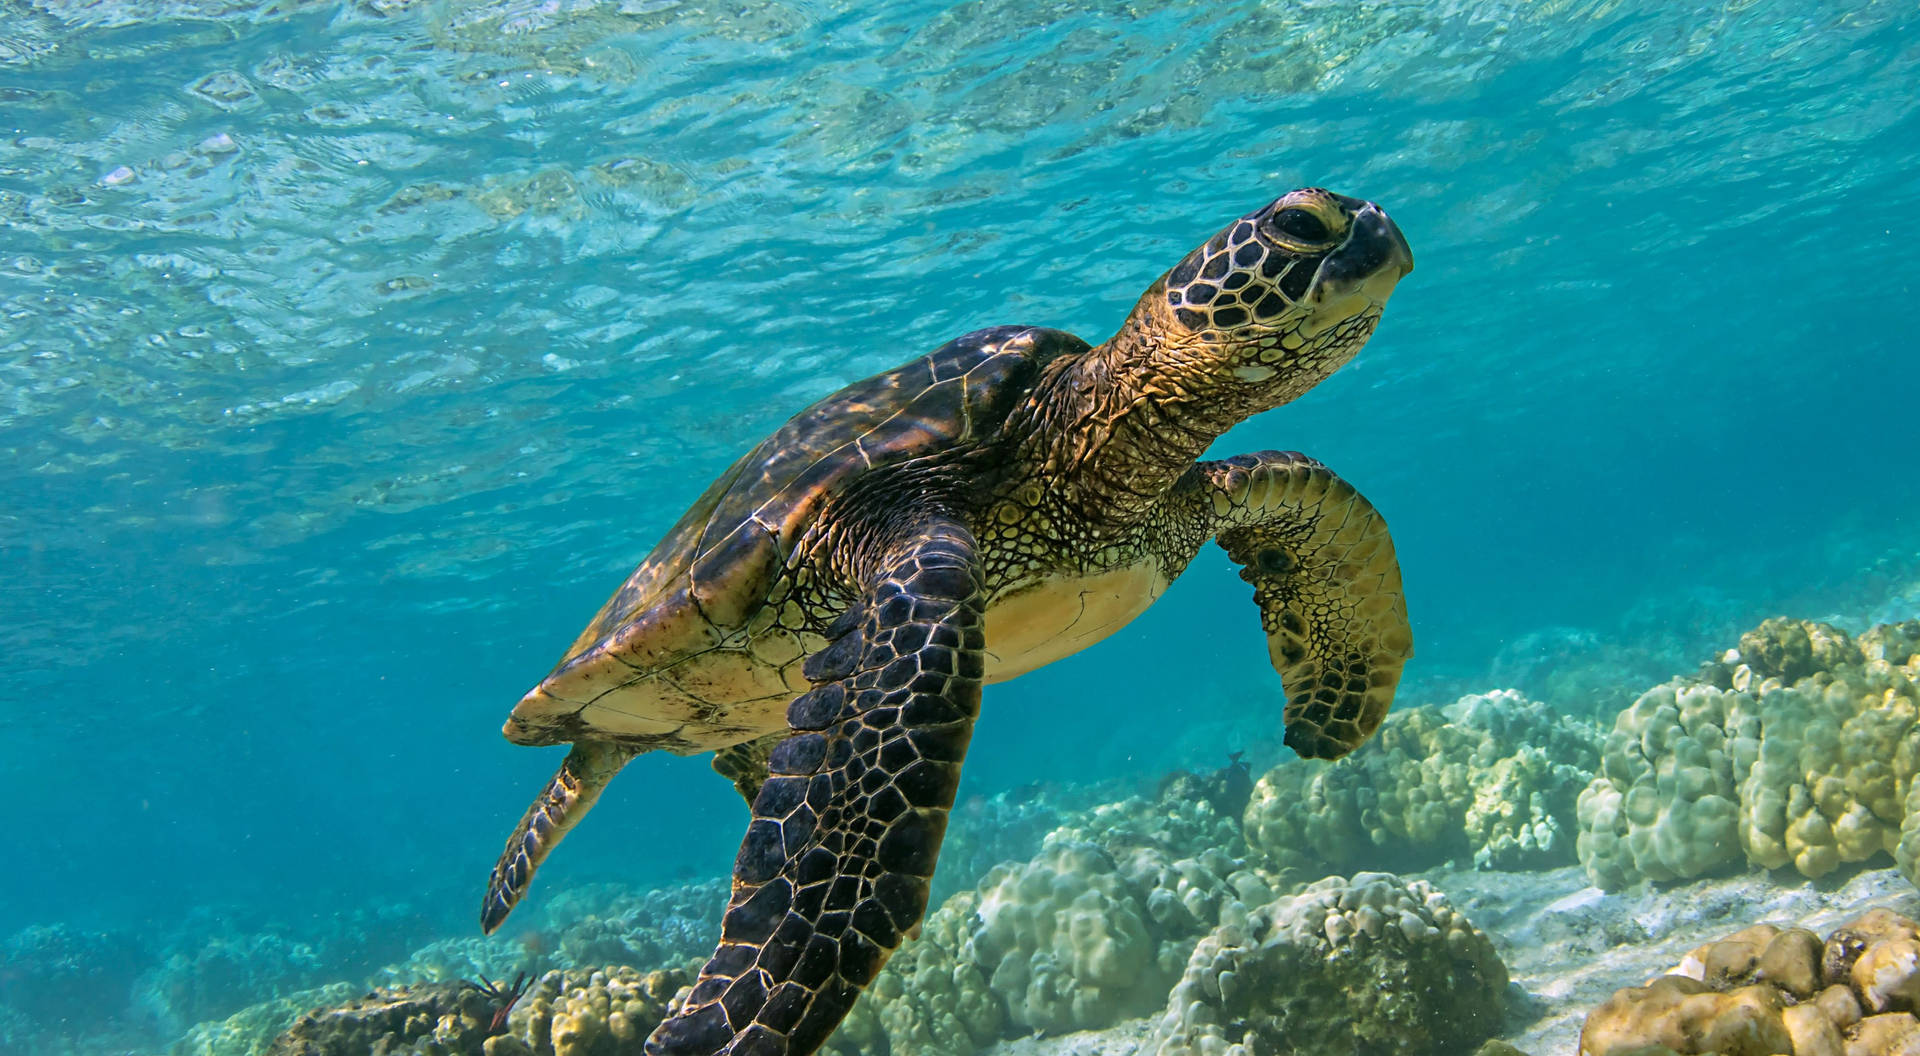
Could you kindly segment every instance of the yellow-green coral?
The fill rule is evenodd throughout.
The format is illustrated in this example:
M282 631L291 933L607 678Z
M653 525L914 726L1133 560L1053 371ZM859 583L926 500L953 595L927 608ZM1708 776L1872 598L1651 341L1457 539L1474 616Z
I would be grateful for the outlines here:
M1602 888L1616 889L1643 878L1670 880L1698 876L1740 855L1735 779L1727 729L1742 695L1677 679L1648 691L1620 715L1603 748L1600 772L1578 798L1578 854L1590 877Z
M963 951L977 922L978 895L970 892L955 896L925 919L920 937L895 955L859 1004L867 1006L874 1024L865 1031L855 1025L854 1037L835 1037L839 1048L850 1053L874 1051L876 1035L883 1035L894 1052L942 1056L966 1056L1001 1038L1006 1020L1005 1005L989 987L986 973Z
M1267 863L1301 878L1354 867L1418 869L1452 858L1472 858L1484 868L1551 866L1573 859L1574 800L1592 773L1599 733L1582 723L1560 717L1508 690L1466 697L1445 708L1416 708L1390 716L1373 742L1332 766L1288 763L1267 772L1256 785L1243 820L1246 842Z
M1459 1051L1490 1036L1500 1025L1508 976L1490 941L1427 884L1386 874L1362 873L1351 878L1329 877L1224 922L1199 942L1142 1052L1144 1056L1245 1056L1284 1051L1303 1056L1344 1056L1357 1051L1417 1054Z
M1740 786L1740 831L1749 861L1769 868L1793 867L1805 876L1818 878L1847 862L1860 862L1897 846L1914 764L1913 742L1920 734L1916 724L1915 687L1907 671L1880 660L1815 672L1789 687L1766 684L1747 708L1736 745L1736 767L1746 770Z
M1462 824L1468 845L1472 846L1475 865L1485 869L1514 869L1557 864L1573 854L1575 806L1579 787L1590 772L1575 763L1565 762L1544 748L1524 744L1512 755L1499 760L1475 776L1473 798L1466 809Z
M1742 858L1765 868L1793 868L1812 879L1888 851L1912 878L1920 851L1920 823L1911 804L1914 773L1920 769L1920 664L1913 655L1920 624L1878 627L1856 642L1834 627L1801 621L1770 620L1741 638L1741 646L1705 673L1716 683L1682 679L1650 690L1620 716L1607 740L1600 772L1579 798L1580 859L1597 885L1614 889L1641 879L1668 880L1693 877Z
M1004 1001L1009 1021L1024 1030L1055 1033L1106 1025L1143 992L1161 991L1172 978L1148 929L1142 908L1108 855L1091 844L1050 840L1050 846L1031 862L997 866L982 883L976 913L979 923L966 943L966 954L986 972L990 988Z
M1621 991L1588 1017L1581 1038L1581 1056L1644 1056L1713 1053L1722 1056L1760 1056L1796 1052L1795 1041L1785 1025L1780 992L1766 986L1750 985L1722 993L1699 981L1670 974L1643 987ZM1810 1035L1815 1028L1802 1028Z
M606 1056L635 1050L667 1012L669 1001L690 976L681 970L643 973L625 967L592 972L549 972L515 1009L509 1024L511 1031L537 1056ZM517 1049L500 1052L488 1052L486 1056L520 1056Z

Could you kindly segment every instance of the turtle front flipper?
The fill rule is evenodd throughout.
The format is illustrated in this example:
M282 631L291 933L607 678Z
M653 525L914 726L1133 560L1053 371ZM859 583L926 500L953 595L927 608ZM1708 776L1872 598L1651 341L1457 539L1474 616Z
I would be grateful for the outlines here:
M636 753L632 750L601 739L577 742L556 774L526 812L507 844L490 877L480 916L483 932L489 934L496 930L527 891L536 870L565 835L585 816L612 778Z
M911 533L880 560L859 601L829 632L830 646L806 660L805 672L815 686L789 707L790 735L773 750L735 866L733 889L719 944L680 1011L657 1027L645 1046L649 1056L804 1056L818 1049L925 911L932 873L978 709L984 663L983 605L974 538L963 525L943 519Z
M1240 576L1254 586L1272 661L1286 691L1285 743L1303 757L1338 758L1362 744L1383 721L1413 646L1397 557L1384 518L1353 487L1318 462L1296 452L1265 451L1197 465L1185 483L1202 501L1195 506L1211 517L1217 541L1241 568Z

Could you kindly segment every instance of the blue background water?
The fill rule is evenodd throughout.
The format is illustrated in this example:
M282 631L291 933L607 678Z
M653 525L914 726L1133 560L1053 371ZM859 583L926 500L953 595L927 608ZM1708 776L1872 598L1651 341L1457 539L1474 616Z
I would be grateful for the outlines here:
M208 906L250 906L298 920L399 900L464 926L506 831L559 757L506 745L497 725L663 529L733 456L810 399L981 324L1031 321L1103 338L1151 278L1226 220L1297 184L1378 199L1406 231L1419 262L1363 356L1298 404L1246 423L1218 449L1303 448L1354 480L1393 522L1420 646L1407 691L1414 701L1598 662L1638 685L1683 668L1770 611L1863 620L1911 613L1915 591L1915 216L1920 214L1920 16L1910 3L1028 3L249 4L0 4L0 665L6 687L0 799L13 807L13 867L0 872L0 935L34 922L140 927ZM990 694L963 796L1040 780L1150 775L1264 741L1279 703L1244 586L1211 551L1160 605L1106 645ZM657 758L631 767L542 881L723 872L743 811L703 761Z

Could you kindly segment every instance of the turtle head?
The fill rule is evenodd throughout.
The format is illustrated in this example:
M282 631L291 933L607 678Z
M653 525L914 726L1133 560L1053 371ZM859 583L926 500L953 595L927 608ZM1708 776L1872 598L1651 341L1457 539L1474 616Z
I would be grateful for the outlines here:
M1132 321L1157 329L1160 347L1177 350L1177 359L1240 392L1259 410L1295 399L1353 357L1371 334L1396 283L1413 268L1412 253L1395 223L1376 204L1315 188L1296 190L1237 220L1190 254L1149 289Z

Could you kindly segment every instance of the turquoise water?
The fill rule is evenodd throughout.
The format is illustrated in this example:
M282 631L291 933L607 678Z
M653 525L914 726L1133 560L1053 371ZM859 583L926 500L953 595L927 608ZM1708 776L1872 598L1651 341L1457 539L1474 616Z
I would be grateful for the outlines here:
M1148 281L1225 221L1296 185L1321 184L1383 204L1419 260L1361 358L1298 403L1240 426L1215 449L1301 448L1357 483L1394 525L1419 647L1402 702L1515 683L1560 705L1660 680L1774 611L1866 624L1920 608L1914 432L1915 226L1920 209L1920 15L1910 3L1361 2L1136 4L264 3L0 3L0 663L10 690L0 747L0 797L14 806L14 867L0 874L0 935L57 923L161 940L220 916L322 930L349 913L409 913L420 936L467 927L499 843L558 756L505 744L497 726L650 544L731 458L811 399L977 326L1021 321L1105 337ZM1245 588L1215 549L1155 609L1105 645L988 694L962 798L1048 781L1141 780L1252 748L1270 766L1279 700ZM631 767L541 883L721 876L744 813L703 761L656 758Z

